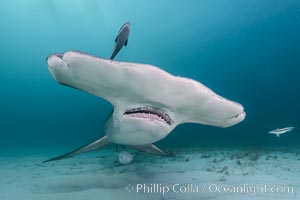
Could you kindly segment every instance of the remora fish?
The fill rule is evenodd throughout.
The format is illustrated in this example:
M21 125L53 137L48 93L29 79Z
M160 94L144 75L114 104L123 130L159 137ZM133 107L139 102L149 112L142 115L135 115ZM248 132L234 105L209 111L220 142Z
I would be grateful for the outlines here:
M114 58L121 49L123 46L127 46L129 36L130 32L130 24L129 22L125 22L127 23L123 24L118 33L117 37L115 39L115 45L111 56L110 59L113 60Z
M287 127L283 128L278 129L280 128L278 128L274 130L268 132L271 134L274 134L278 136L276 137L280 137L280 135L285 133L288 132L292 131L295 127Z

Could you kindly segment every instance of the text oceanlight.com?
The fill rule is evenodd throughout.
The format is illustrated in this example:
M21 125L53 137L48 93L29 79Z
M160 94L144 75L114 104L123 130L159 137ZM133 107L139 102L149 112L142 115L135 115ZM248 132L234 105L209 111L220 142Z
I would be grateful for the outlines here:
M168 193L206 193L204 192L213 193L235 193L253 195L260 193L294 193L294 189L293 186L271 185L249 185L251 184L233 185L209 184L204 184L200 186L192 184L180 184L176 183L171 185L167 184L158 184L152 183L154 184L139 184L133 185L129 184L125 186L125 190L129 192L153 194L160 194L164 195Z

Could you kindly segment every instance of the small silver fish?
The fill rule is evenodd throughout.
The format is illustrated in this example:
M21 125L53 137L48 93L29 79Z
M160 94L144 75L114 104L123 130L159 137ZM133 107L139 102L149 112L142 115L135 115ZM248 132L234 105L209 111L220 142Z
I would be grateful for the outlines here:
M295 127L287 127L283 128L278 128L274 130L268 132L271 134L274 134L278 136L276 137L280 137L280 135L285 133L288 132L292 131Z

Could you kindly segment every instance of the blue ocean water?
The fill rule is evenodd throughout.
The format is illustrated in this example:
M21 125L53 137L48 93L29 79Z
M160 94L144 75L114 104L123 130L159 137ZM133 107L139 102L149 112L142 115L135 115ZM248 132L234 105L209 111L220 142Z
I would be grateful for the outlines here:
M1 93L0 116L0 146L47 147L58 147L83 145L102 135L105 119L113 108L109 103L92 95L57 84L50 75L45 60L49 54L71 50L77 50L108 59L112 51L116 35L121 25L127 21L131 22L131 33L127 47L123 48L114 60L144 63L155 65L173 74L192 78L204 84L222 96L239 102L244 106L247 113L246 119L238 125L225 129L195 124L185 124L178 127L165 139L159 143L163 146L257 146L298 145L300 138L299 130L278 137L267 134L269 130L289 126L300 126L300 80L300 2L296 0L254 0L250 1L214 0L202 0L176 1L172 0L154 1L141 1L137 0L119 1L75 0L71 1L49 0L42 1L34 0L23 1L9 0L1 0L0 5L0 89Z

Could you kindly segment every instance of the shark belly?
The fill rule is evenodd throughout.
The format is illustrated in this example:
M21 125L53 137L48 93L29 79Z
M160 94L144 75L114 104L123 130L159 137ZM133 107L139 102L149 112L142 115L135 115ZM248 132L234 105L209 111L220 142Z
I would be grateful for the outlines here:
M154 135L155 134L149 134L148 132L144 131L138 131L132 132L134 131L129 132L123 131L118 131L120 132L115 132L108 134L108 136L109 140L113 143L125 145L145 145L154 143L164 138L165 137L158 134Z

